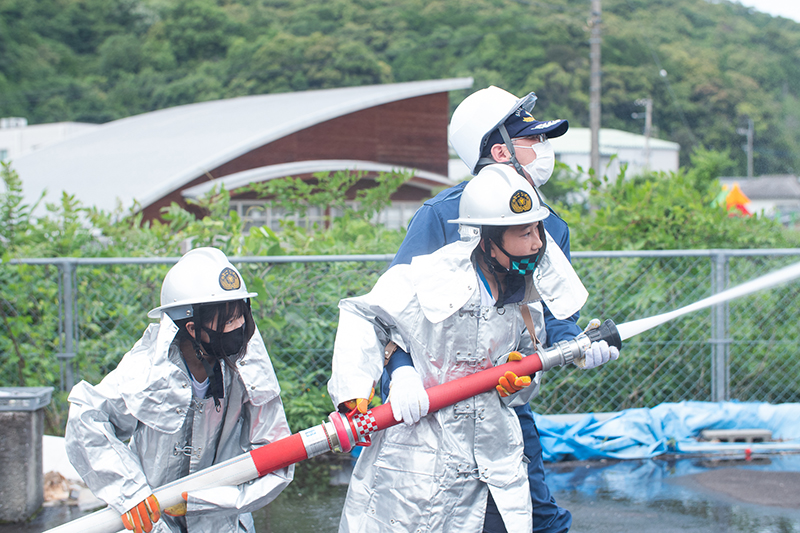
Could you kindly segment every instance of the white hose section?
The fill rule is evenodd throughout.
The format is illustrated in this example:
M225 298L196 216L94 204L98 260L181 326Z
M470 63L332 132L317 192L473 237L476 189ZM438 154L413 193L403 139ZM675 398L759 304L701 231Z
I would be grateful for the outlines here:
M740 285L724 291L679 309L666 313L617 325L618 331L622 340L625 340L682 315L730 300L784 283L800 277L800 262L798 262Z
M163 509L183 502L181 493L204 488L239 485L259 477L258 471L249 452L218 464L165 485L153 491L157 498L163 513ZM116 533L124 528L120 515L113 509L108 507L98 511L49 530L44 533Z

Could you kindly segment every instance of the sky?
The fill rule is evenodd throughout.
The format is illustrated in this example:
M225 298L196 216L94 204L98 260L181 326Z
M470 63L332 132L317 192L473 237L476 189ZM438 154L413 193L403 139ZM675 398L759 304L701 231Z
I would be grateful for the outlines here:
M800 0L738 0L739 3L745 6L752 7L761 12L770 14L774 16L780 16L800 22Z

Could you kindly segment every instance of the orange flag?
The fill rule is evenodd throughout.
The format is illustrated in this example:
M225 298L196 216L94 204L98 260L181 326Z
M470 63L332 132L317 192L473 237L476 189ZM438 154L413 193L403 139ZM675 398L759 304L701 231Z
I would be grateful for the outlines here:
M728 210L735 208L744 215L749 215L751 214L745 206L750 203L750 199L744 194L738 184L734 182L733 186L726 196L726 206Z

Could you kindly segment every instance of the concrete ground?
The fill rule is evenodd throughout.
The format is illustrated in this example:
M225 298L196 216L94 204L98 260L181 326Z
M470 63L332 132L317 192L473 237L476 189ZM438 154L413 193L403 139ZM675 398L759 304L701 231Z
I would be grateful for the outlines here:
M641 533L703 532L758 533L800 533L800 454L753 455L749 462L737 456L673 457L635 461L566 462L546 465L548 483L560 505L570 510L573 516L572 533L636 532ZM336 532L346 487L333 487L324 495L309 496L298 493L299 488L291 486L272 504L254 514L259 533L301 533ZM81 513L75 505L58 505L45 508L27 524L0 524L0 533L38 533L78 517Z

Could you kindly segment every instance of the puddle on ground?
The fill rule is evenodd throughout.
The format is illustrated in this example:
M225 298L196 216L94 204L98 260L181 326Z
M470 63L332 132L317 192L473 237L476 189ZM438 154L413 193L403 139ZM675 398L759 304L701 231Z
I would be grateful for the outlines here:
M573 513L572 533L595 532L663 532L800 533L800 508L772 505L787 502L786 498L763 498L764 494L753 494L764 478L771 475L787 485L772 490L800 491L800 454L784 455L754 456L749 461L737 456L713 456L596 463L563 463L547 466L547 481L558 503ZM720 490L711 481L731 481Z
M747 462L743 456L711 456L611 462L585 462L546 464L547 480L559 504L571 511L573 518L571 533L671 533L676 532L781 533L800 533L800 510L745 502L707 488L697 476L734 469L764 473L772 472L794 480L795 486L785 488L800 493L800 454L788 455L755 455ZM255 514L258 532L263 533L294 531L299 533L336 532L346 491L345 487L332 487L332 492L309 498L287 490L271 505ZM747 476L735 478L742 481L741 493L750 490L751 484L744 485Z

